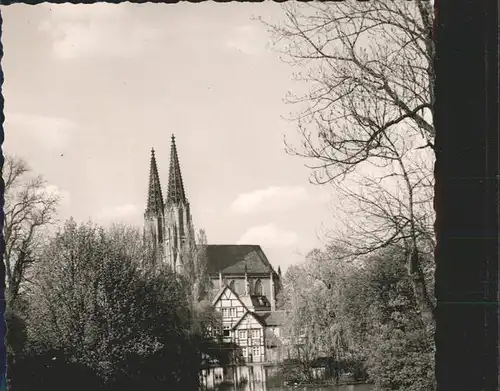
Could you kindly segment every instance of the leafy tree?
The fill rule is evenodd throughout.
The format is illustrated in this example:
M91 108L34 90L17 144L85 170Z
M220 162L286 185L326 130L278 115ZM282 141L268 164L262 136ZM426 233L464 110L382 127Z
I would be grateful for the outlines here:
M71 219L45 248L36 271L36 283L31 300L29 323L29 336L33 350L42 352L51 349L62 352L70 360L90 368L107 382L124 388L148 378L152 383L174 386L183 378L182 374L187 370L181 358L187 354L190 348L186 336L190 326L191 318L189 303L181 282L167 270L154 270L141 268L140 257L144 255L140 245L141 239L140 232L123 226L115 226L106 231L90 223L78 225Z
M287 143L288 152L311 160L315 184L334 184L339 198L339 220L347 223L344 232L334 234L334 240L349 248L353 255L364 255L395 244L404 246L407 272L422 319L432 325L434 305L425 278L423 259L434 247L433 219L433 142L435 134L433 118L434 93L434 44L432 34L434 20L432 1L419 0L411 2L347 2L288 4L284 6L285 22L279 25L266 24L277 41L276 49L301 72L296 75L298 81L307 83L310 88L302 95L289 95L286 100L298 109L290 118L298 124L300 146Z
M426 323L422 320L405 267L404 247L392 246L355 262L346 262L341 248L329 247L322 251L315 250L309 254L304 264L291 266L286 273L284 281L284 300L287 314L284 332L293 353L292 357L298 365L301 377L308 382L312 381L312 369L321 358L327 365L331 373L337 380L342 372L351 372L360 380L366 380L367 373L379 390L430 390L434 389L433 362L434 348L432 334L428 332Z
M291 266L285 274L283 296L284 306L287 313L284 330L292 350L293 356L298 362L304 377L308 382L312 381L312 370L318 358L328 358L337 379L340 375L340 369L339 364L350 355L351 345L349 334L341 318L342 292L345 276L347 272L345 265L339 262L338 249L329 248L324 252L317 250L311 252L308 256L305 264Z
M344 292L343 318L357 346L366 358L368 371L377 389L406 390L420 391L434 389L434 346L431 334L427 332L426 325L419 315L419 309L416 304L409 279L404 266L404 249L396 247L392 247L366 258L364 266L351 276Z

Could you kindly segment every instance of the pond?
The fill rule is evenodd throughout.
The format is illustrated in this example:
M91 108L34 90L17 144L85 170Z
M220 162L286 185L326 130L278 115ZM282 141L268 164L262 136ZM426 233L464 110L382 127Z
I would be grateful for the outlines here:
M214 368L202 371L201 377L203 390L238 391L338 391L369 391L373 388L367 384L336 386L280 386L282 383L282 375L277 367L270 367L259 364L235 366L224 368Z
M242 391L369 391L373 388L369 385L362 384L360 385L356 385L323 387L316 387L312 386L308 387L267 387L266 385L259 383L254 384L247 384L244 386L223 388L223 390Z
M362 384L360 385L354 385L342 386L334 387L336 386L326 387L306 387L308 388L300 387L292 387L272 388L268 388L267 391L325 391L369 391L372 389L371 385ZM253 390L257 391L256 389Z

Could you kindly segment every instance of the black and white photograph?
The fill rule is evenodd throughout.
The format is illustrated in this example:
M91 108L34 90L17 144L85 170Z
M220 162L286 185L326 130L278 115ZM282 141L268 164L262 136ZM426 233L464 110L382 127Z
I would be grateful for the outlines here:
M384 1L180 3L11 4L0 7L2 16L4 131L2 176L4 183L3 253L5 268L6 374L2 390L26 391L41 387L51 390L152 391L295 391L417 391L452 390L438 387L436 337L445 334L439 303L453 286L436 283L436 254L442 254L441 279L461 278L448 260L445 238L465 235L466 226L454 225L454 236L438 229L456 212L443 212L443 220L436 220L438 186L436 156L447 156L436 138L438 123L451 127L447 114L436 112L444 88L438 89L435 1ZM498 296L494 315L484 317L484 330L494 328L498 340ZM449 338L462 339L458 321ZM498 291L498 279L488 296Z

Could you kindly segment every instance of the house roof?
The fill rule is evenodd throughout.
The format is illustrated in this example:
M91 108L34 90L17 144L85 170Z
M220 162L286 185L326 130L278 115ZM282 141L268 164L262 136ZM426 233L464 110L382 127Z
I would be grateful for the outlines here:
M209 274L221 273L226 274L241 274L245 273L245 265L248 273L269 273L274 271L269 261L259 245L207 245L207 252L208 264L207 270Z
M234 324L233 329L233 330L236 329L239 324L248 316L252 316L261 326L265 327L265 325L260 317L255 314L254 312L248 311Z
M284 311L274 311L270 312L259 312L258 315L264 323L266 326L270 327L277 326L281 326L284 324L285 318L286 315Z
M218 301L222 295L226 290L229 290L242 305L247 309L247 307L246 303L243 302L242 297L241 297L232 289L227 285L225 285L218 291L212 300L212 305L215 305Z

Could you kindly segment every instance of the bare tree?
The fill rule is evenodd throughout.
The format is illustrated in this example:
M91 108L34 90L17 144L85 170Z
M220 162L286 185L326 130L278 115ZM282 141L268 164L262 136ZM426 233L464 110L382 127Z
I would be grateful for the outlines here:
M285 21L282 25L266 24L276 39L276 48L284 54L283 58L304 71L297 75L297 80L306 82L312 87L303 95L288 95L287 101L299 109L290 119L297 122L301 141L299 148L287 142L287 152L312 160L313 182L319 184L334 183L345 204L347 221L350 225L343 236L335 238L343 245L349 245L355 255L364 255L395 243L404 244L407 255L407 269L412 281L415 297L424 320L433 323L433 304L426 285L422 265L422 250L427 251L433 244L432 178L434 127L433 119L434 89L433 59L434 55L432 1L418 0L414 2L359 2L290 4L284 5Z
M23 285L28 279L29 267L36 261L47 227L56 221L56 210L59 200L59 196L49 191L46 183L41 176L32 177L30 168L24 160L14 157L6 156L2 170L5 187L4 228L5 251L4 256L6 269L7 295L10 305L14 306L19 293Z

